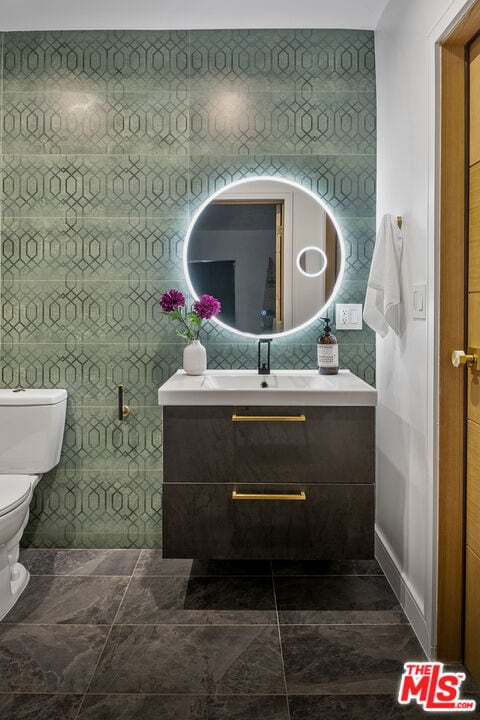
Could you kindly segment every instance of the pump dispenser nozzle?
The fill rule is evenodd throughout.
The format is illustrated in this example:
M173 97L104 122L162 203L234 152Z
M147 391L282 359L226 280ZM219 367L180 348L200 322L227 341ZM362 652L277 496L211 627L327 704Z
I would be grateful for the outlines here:
M330 320L328 317L323 317L321 318L325 323L324 333L331 333Z

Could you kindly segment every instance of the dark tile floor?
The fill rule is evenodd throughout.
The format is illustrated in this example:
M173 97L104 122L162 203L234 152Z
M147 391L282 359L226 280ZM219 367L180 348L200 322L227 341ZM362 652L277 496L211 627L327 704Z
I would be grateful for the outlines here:
M395 700L405 660L424 660L423 653L395 597L376 562L339 563L333 564L163 560L159 551L117 550L24 550L21 559L31 572L31 582L14 608L0 624L0 719L5 720L276 720L389 720L437 717L414 705L401 707ZM476 712L459 714L468 717L480 717Z

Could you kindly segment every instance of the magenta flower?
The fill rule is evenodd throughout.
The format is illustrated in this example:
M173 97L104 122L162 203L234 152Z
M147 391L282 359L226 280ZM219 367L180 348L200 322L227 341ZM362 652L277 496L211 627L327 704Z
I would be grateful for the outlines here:
M192 310L187 312L185 306L186 301L183 293L175 289L172 289L163 293L161 297L160 304L164 314L168 316L171 321L180 323L180 328L176 328L177 335L189 341L198 340L202 324L202 320L207 320L218 314L221 310L221 303L216 299L209 295L202 295L198 300L194 302Z
M171 312L185 306L185 298L183 294L179 291L175 289L172 289L163 293L160 302L161 307L164 312Z
M201 320L207 320L218 314L221 310L221 303L216 299L209 295L205 294L200 296L199 300L198 300L193 303L193 307L195 312Z

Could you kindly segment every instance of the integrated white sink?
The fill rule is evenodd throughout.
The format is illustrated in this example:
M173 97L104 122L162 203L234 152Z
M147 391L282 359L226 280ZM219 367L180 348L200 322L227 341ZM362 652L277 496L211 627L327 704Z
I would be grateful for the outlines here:
M205 376L202 387L214 390L242 390L246 391L267 390L285 390L303 389L314 384L317 379L316 377L286 374L282 375L278 374L262 375L257 374L253 375L248 373L242 374L224 374L217 373Z
M260 375L254 370L208 370L201 376L190 376L179 370L158 389L159 405L265 405L342 406L376 406L377 394L375 389L347 370L340 370L337 375L320 375L316 370L283 370L273 371L268 375Z

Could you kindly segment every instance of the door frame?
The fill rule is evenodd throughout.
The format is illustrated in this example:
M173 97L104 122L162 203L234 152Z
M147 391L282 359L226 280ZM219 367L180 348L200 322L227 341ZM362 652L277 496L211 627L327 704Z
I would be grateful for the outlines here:
M444 661L461 661L463 653L465 498L465 373L452 367L450 357L452 349L466 349L465 277L466 259L465 254L467 223L466 149L467 145L465 108L467 87L465 81L465 46L480 27L480 0L475 4L440 44L441 58L441 95L440 180L439 299L438 326L439 340L438 375L439 383L438 406L438 519L437 606L437 657Z

